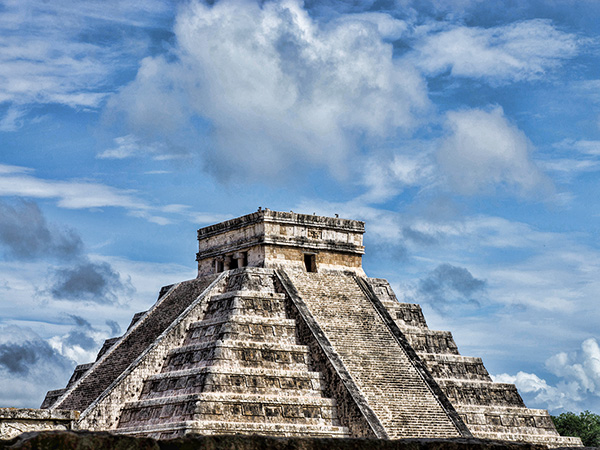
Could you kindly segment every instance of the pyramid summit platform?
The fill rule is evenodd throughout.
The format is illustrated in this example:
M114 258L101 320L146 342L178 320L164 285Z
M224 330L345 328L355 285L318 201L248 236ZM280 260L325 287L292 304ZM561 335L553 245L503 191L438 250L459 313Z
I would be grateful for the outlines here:
M429 329L418 304L399 303L387 280L367 277L362 268L364 222L360 221L259 209L259 211L198 230L198 278L162 288L157 302L147 311L136 314L124 336L107 340L95 362L78 366L65 388L48 393L41 408L80 411L77 428L165 439L190 434L250 434L316 437L435 438L477 437L544 444L550 447L582 446L578 438L559 437L546 410L527 409L513 384L493 383L480 358L461 356L450 332Z

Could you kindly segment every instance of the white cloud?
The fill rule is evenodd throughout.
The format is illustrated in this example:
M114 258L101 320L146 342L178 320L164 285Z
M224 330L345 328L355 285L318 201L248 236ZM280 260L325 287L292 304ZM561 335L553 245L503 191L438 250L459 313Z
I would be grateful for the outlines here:
M576 385L562 383L556 386L552 386L535 374L520 371L514 376L507 374L491 375L495 382L515 384L520 393L525 395L530 401L526 402L531 406L541 407L553 411L576 411L580 410L579 403L583 399L579 393Z
M174 159L179 156L169 152L170 149L161 143L155 142L146 143L134 135L131 134L114 138L115 147L103 151L96 156L100 159L124 159L138 156L153 155L153 159L158 160Z
M379 137L411 129L418 124L420 114L429 107L424 81L409 63L394 61L392 45L384 42L383 37L401 32L402 24L378 13L321 25L314 21L297 1L267 2L261 6L250 1L220 1L211 7L194 1L180 12L175 29L177 40L175 58L158 57L147 58L142 62L136 79L111 100L108 116L116 117L123 112L130 128L139 136L169 136L175 143L185 140L206 158L208 168L222 177L232 174L264 179L265 171L274 177L297 171L303 165L325 165L336 177L347 174L348 157L356 152L356 136ZM211 130L211 142L199 137Z
M375 26L380 36L387 40L395 40L399 39L406 34L408 30L408 26L406 22L395 18L386 13L374 12L365 12L363 13L351 14L340 16L337 20L344 23L361 22L365 22Z
M534 163L531 158L532 144L521 130L507 120L501 107L497 106L489 110L475 109L447 112L446 128L449 135L441 140L440 147L437 158L442 171L446 176L451 188L461 194L474 194L496 189L500 187L514 193L527 196L538 195L546 195L551 192L550 182Z
M559 149L566 150L573 150L580 153L585 155L596 156L600 156L600 141L596 140L584 140L566 139L562 141L555 144L554 147Z
M518 372L515 376L504 374L493 376L494 381L499 382L514 383L522 393L529 394L537 405L542 405L547 409L559 411L581 411L584 407L584 400L589 404L589 396L595 397L594 403L599 405L600 391L600 348L596 339L588 338L581 345L581 352L576 352L569 354L562 352L553 356L546 361L546 368L560 380L553 386L533 373Z
M367 202L382 202L391 198L402 192L404 188L415 186L427 186L434 183L435 168L428 154L416 154L396 153L391 155L379 156L371 156L360 169L363 178L362 183L367 189L366 193L361 195L360 199Z
M595 338L589 338L584 341L581 346L581 352L568 354L564 352L559 353L550 358L546 362L546 367L555 375L576 383L583 392L589 392L600 397L600 348Z
M55 103L75 108L97 108L112 89L109 85L120 70L130 68L147 48L149 41L145 31L135 28L156 24L158 20L168 14L169 7L161 0L144 0L129 4L112 0L79 2L72 0L58 0L50 2L39 2L31 0L8 0L2 2L0 21L0 102L14 105L0 121L3 131L13 131L19 127L18 118L24 115L30 105ZM122 32L126 26L127 33Z
M74 367L74 362L57 352L44 340L32 330L15 326L0 326L0 375L3 381L0 385L0 404L5 407L39 407L47 390L52 389L66 380Z
M224 220L232 216L207 212L190 211L188 205L154 205L139 196L137 191L117 188L103 184L94 182L73 180L67 181L42 179L34 176L32 169L24 167L0 164L0 196L13 196L25 198L46 199L56 199L58 207L70 209L89 209L111 207L126 209L130 216L142 218L150 222L160 225L167 225L180 220L185 220L193 223Z
M546 170L569 176L570 176L582 173L595 172L600 170L600 161L571 159L565 158L555 158L551 160L541 161L537 161L537 164Z
M136 210L146 210L150 208L145 202L135 197L132 190L122 190L98 183L79 181L63 181L47 180L35 177L29 174L0 174L0 196L15 196L33 198L56 198L60 207L72 209L109 207L121 207Z
M34 170L33 169L20 166L16 166L3 164L0 164L0 175L8 174L21 173L26 173L31 172Z
M416 53L412 56L425 73L433 75L449 70L453 76L486 79L494 83L536 79L578 53L578 36L558 30L549 20L535 19L486 29L482 28L461 26L431 34L416 45Z
M24 109L16 107L9 107L4 117L0 119L0 131L9 132L16 131L21 125L22 119L26 112Z

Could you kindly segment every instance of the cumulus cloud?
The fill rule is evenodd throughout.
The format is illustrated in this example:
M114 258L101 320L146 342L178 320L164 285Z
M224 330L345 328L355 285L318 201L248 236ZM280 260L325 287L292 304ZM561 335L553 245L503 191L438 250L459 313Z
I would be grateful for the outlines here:
M575 35L558 30L549 20L535 19L489 28L459 26L430 34L417 44L414 57L420 68L430 75L434 75L448 71L453 76L483 79L494 83L499 83L540 78L550 70L560 65L567 59L574 57L578 51L578 39Z
M402 229L402 234L404 238L418 244L425 245L432 245L438 243L438 237L434 234L430 232L422 231L412 226L404 226Z
M562 352L555 355L546 361L546 367L555 375L576 383L583 392L589 392L600 397L600 348L595 338L589 338L582 343L580 352L569 354Z
M556 386L549 385L546 381L535 374L520 371L515 375L504 374L492 375L494 382L515 384L520 393L526 398L526 403L532 407L536 407L550 410L552 412L557 412L571 410L580 410L578 405L582 398L575 385L563 382Z
M56 269L52 277L53 279L49 292L53 298L58 299L74 301L85 301L99 303L115 303L118 299L118 294L129 294L134 290L129 281L123 281L119 273L114 270L107 262L94 262L83 258L79 263L70 267Z
M74 314L66 314L63 320L72 325L69 331L65 334L53 337L49 339L49 345L56 351L68 358L80 362L87 362L95 360L98 351L103 341L109 336L106 332L91 325L89 321L82 317Z
M431 306L435 308L442 309L447 307L452 303L468 303L477 305L480 303L472 297L476 293L481 293L484 289L486 285L486 281L475 278L466 268L454 266L446 263L439 265L424 278L421 279L418 284L418 295L424 297Z
M0 344L0 366L2 366L12 374L17 374L26 375L29 370L29 365L33 364L37 359L39 355L34 346L30 342L23 344Z
M451 188L457 192L470 195L500 188L519 195L527 196L546 195L551 192L551 183L531 159L532 145L524 133L506 119L501 107L497 106L488 110L476 109L448 112L446 119L447 136L441 140L437 158L440 168L445 175Z
M107 319L109 320L104 321L109 328L112 336L116 336L120 334L121 332L121 328L119 324L116 321Z
M54 298L75 301L84 301L100 303L116 303L119 294L130 295L133 290L131 283L120 276L109 263L91 261L85 253L82 239L75 230L48 224L44 215L36 203L29 201L17 200L12 203L0 201L0 246L5 247L5 258L16 260L47 260L54 259L63 264L67 262L70 265L51 269L51 285L46 291Z
M83 246L80 236L72 229L63 229L49 225L37 204L30 201L18 200L12 203L0 201L0 242L4 247L9 257L20 259L29 260L41 257L52 257L62 259L72 258L81 254Z
M41 403L46 391L62 384L67 379L75 364L72 360L61 354L31 330L14 326L0 327L0 376L3 380L0 384L0 404L6 407L38 407Z
M434 182L435 169L430 157L427 152L414 154L397 152L391 155L383 155L371 156L360 169L362 176L362 183L368 190L359 199L367 202L382 202L397 195L407 188L411 187L428 185Z
M62 344L72 348L78 346L84 350L97 349L98 343L91 334L96 331L87 320L80 316L70 314L69 317L75 322L75 326L62 340Z
M559 379L555 386L535 374L520 372L516 375L502 374L494 376L494 381L514 383L520 391L530 397L535 404L556 412L567 411L579 411L583 409L584 400L588 406L591 401L600 406L600 348L595 338L588 338L581 345L581 351L570 353L561 352L553 356L546 361L546 368Z
M402 32L403 24L381 14L359 15L322 24L313 20L297 1L255 3L231 0L208 6L194 1L180 11L175 28L177 43L171 55L143 59L135 81L121 90L110 102L107 117L124 117L131 133L146 138L170 137L172 141L193 143L193 150L202 154L211 170L223 178L231 173L261 179L266 170L274 176L303 164L325 166L338 176L344 176L349 156L356 151L357 137L369 139L411 130L419 123L420 114L429 107L425 83L410 63L394 60L392 46L384 39ZM210 135L210 141L201 138Z

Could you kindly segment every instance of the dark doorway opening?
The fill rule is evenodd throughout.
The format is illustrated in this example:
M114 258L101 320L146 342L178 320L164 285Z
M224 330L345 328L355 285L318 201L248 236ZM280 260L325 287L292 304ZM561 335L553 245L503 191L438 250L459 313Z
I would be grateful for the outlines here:
M317 272L316 258L316 254L312 254L306 253L304 255L304 261L305 267L307 272Z

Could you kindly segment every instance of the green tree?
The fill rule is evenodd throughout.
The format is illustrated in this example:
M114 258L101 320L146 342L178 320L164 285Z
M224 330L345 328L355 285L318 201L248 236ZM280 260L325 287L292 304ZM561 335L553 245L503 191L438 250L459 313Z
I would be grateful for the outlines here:
M580 437L585 446L596 447L600 447L600 415L598 415L586 410L578 415L571 412L562 413L557 416L551 416L556 428L560 435L565 436L571 436Z

